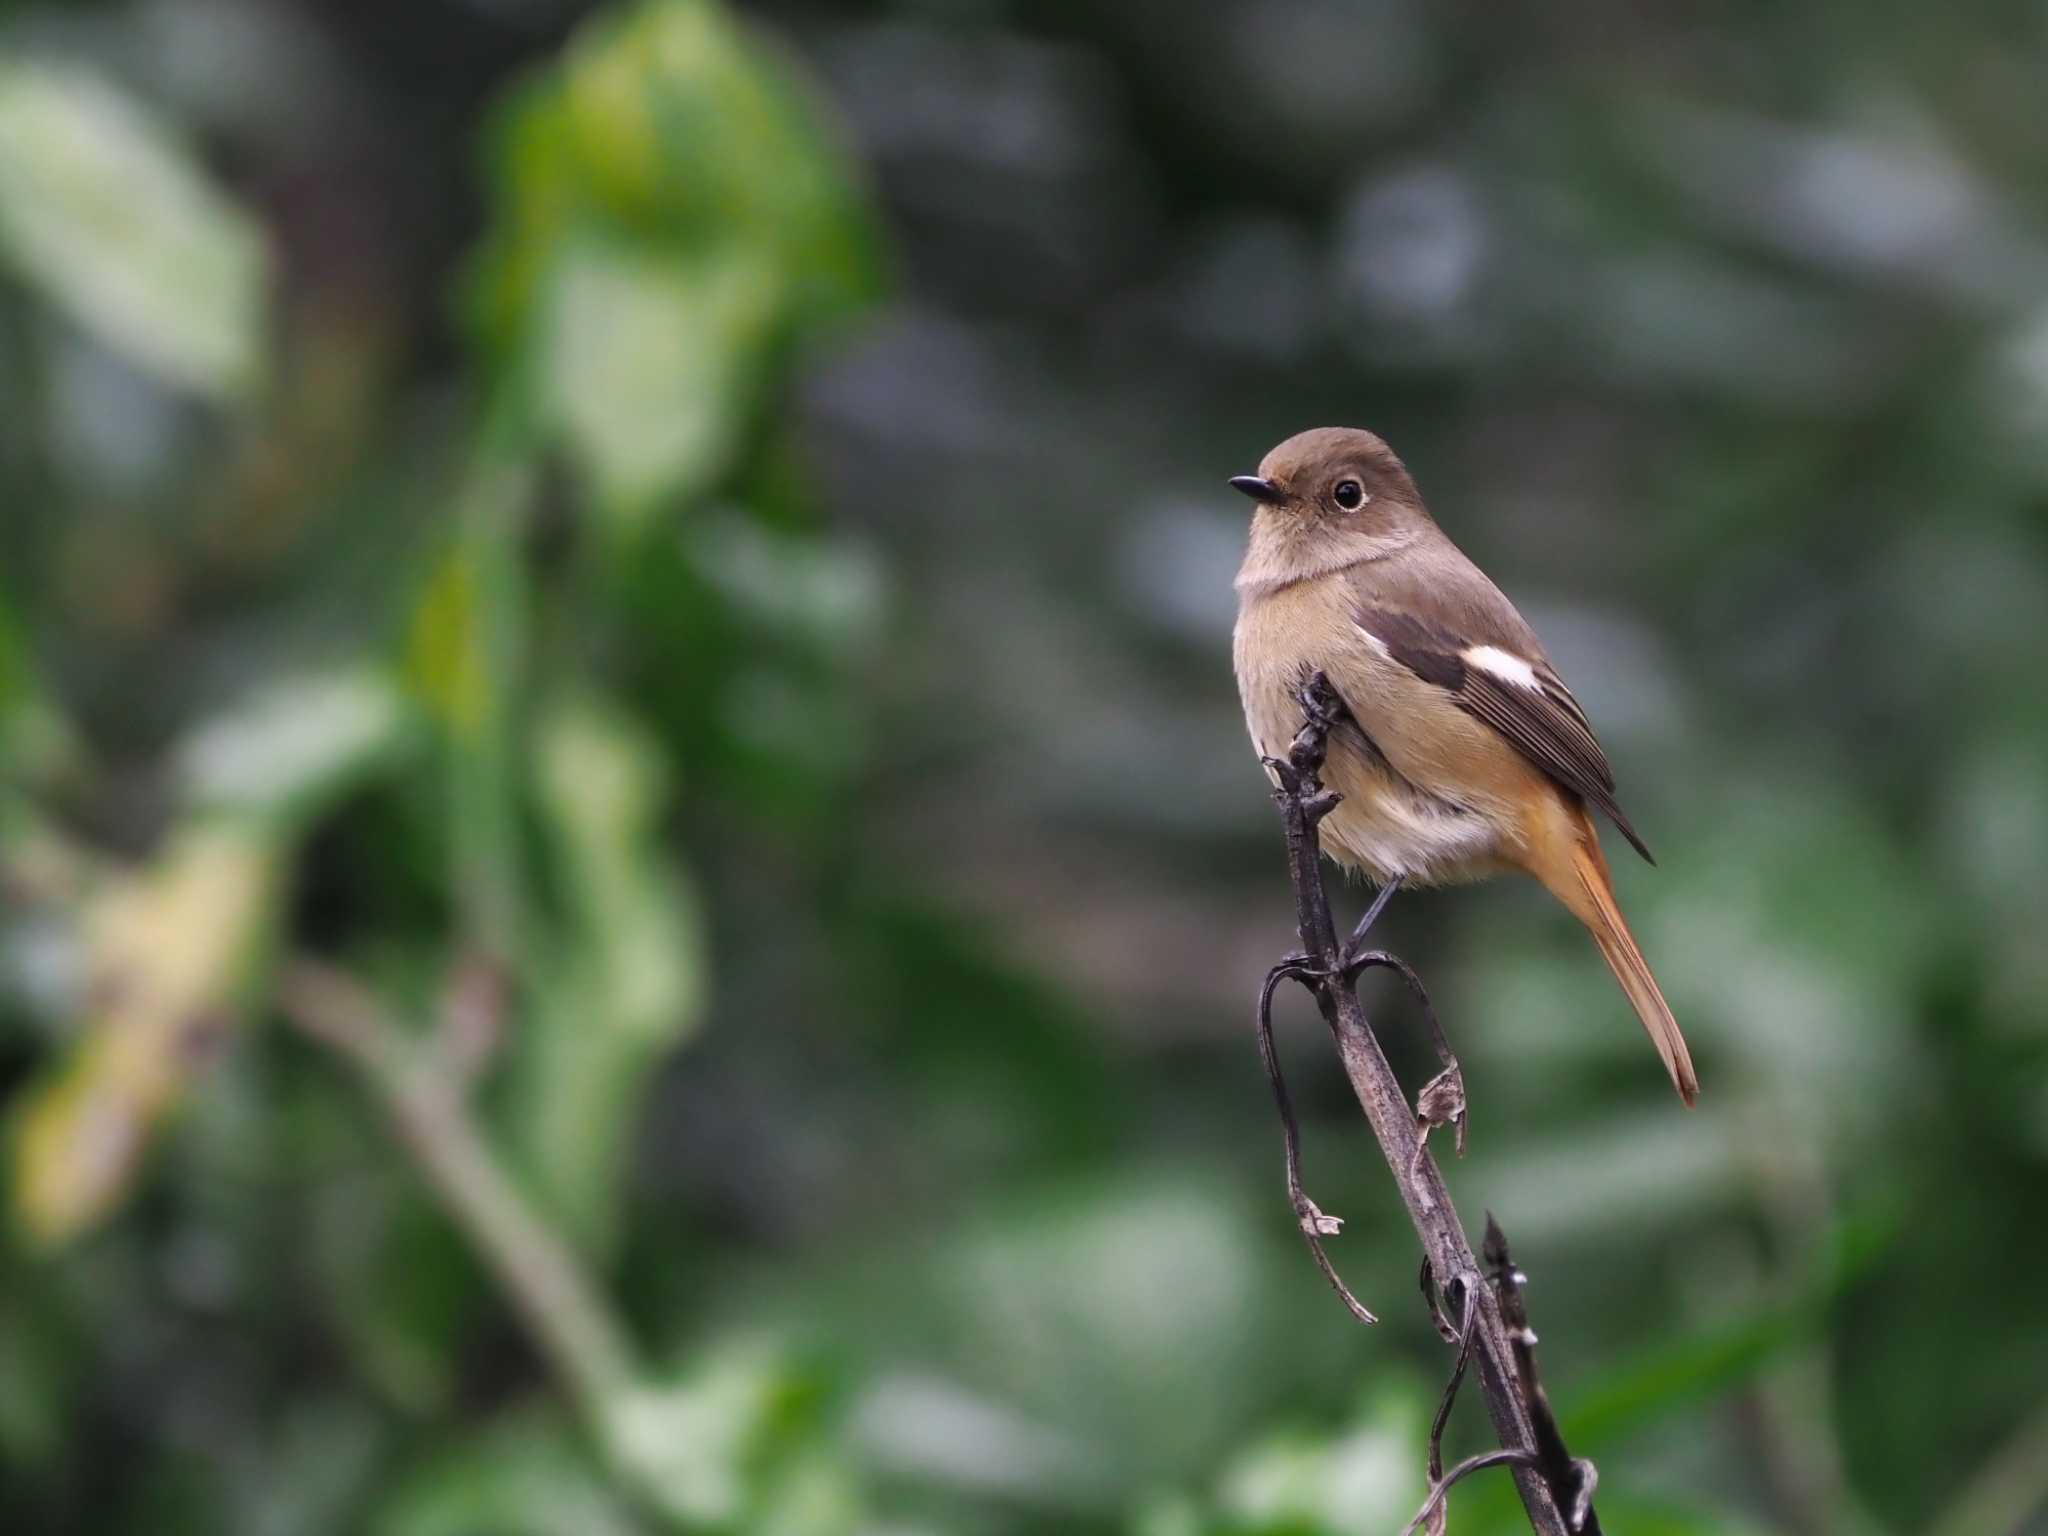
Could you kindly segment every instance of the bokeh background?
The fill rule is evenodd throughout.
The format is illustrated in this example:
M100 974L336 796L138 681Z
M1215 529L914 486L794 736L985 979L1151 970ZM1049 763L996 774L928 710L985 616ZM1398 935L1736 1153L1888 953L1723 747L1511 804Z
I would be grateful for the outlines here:
M1289 0L721 5L708 0L126 0L0 5L0 1077L9 1217L0 1246L0 1507L18 1532L576 1536L708 1530L791 1536L1392 1534L1420 1501L1426 1424L1448 1362L1415 1294L1415 1244L1309 1008L1282 1018L1317 1199L1350 1221L1334 1255L1385 1323L1353 1326L1300 1251L1249 1025L1253 985L1292 938L1277 822L1242 736L1226 649L1246 508L1221 482L1304 425L1369 424L1403 451L1443 522L1525 607L1601 729L1660 868L1617 864L1624 899L1701 1059L1703 1107L1684 1114L1589 943L1530 886L1404 896L1384 930L1430 979L1469 1076L1473 1150L1449 1174L1470 1223L1497 1212L1528 1274L1550 1391L1618 1532L2048 1532L2048 941L2048 13L2036 5L1519 6ZM1380 982L1367 995L1411 1084L1430 1070L1412 1009ZM1454 1532L1516 1529L1504 1479L1455 1494ZM1474 1401L1452 1429L1454 1453L1490 1444Z

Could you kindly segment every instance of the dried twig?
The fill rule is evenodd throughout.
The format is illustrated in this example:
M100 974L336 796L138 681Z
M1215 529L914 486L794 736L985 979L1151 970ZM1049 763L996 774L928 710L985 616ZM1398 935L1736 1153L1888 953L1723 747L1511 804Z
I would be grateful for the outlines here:
M1301 1178L1298 1124L1273 1042L1271 1020L1271 1006L1274 993L1283 981L1298 977L1300 966L1284 961L1269 972L1260 994L1257 1016L1257 1032L1260 1051L1283 1126L1288 1196L1300 1229L1318 1267L1352 1314L1365 1325L1375 1324L1378 1318L1362 1304L1335 1270L1321 1239L1341 1232L1342 1219L1324 1213L1306 1193Z
M1532 1453L1519 1450L1499 1450L1473 1456L1462 1461L1446 1476L1436 1482L1418 1512L1403 1529L1401 1536L1408 1536L1424 1527L1441 1508L1450 1488L1468 1475L1497 1466L1529 1467L1534 1462Z
M1453 1334L1460 1350L1431 1425L1428 1450L1428 1477L1433 1490L1444 1486L1442 1438L1469 1364L1477 1310L1475 1302L1477 1287L1476 1277L1460 1276L1452 1281L1461 1304L1461 1320ZM1441 1333L1446 1322L1437 1301L1431 1272L1425 1259L1424 1290Z
M1416 1104L1419 1129L1417 1156L1425 1149L1430 1131L1445 1124L1453 1127L1457 1156L1465 1155L1467 1135L1467 1106L1461 1066L1435 1013L1432 1002L1417 973L1404 960L1386 951L1371 951L1352 957L1346 969L1354 977L1373 967L1390 969L1400 976L1419 1005L1442 1069L1419 1091Z
M1378 951L1355 955L1339 943L1322 874L1317 826L1339 801L1319 780L1329 732L1343 717L1343 706L1325 677L1318 673L1300 693L1305 722L1285 759L1267 759L1284 823L1302 952L1276 966L1260 990L1258 1035L1286 1132L1289 1200L1320 1267L1356 1317L1373 1320L1330 1265L1320 1239L1338 1230L1301 1189L1298 1132L1271 1043L1270 1001L1282 981L1296 980L1311 992L1336 1041L1347 1076L1380 1144L1425 1252L1424 1289L1439 1330L1461 1349L1431 1434L1430 1495L1410 1530L1432 1518L1455 1481L1490 1466L1510 1466L1532 1527L1541 1536L1597 1533L1590 1464L1569 1459L1535 1378L1533 1355L1509 1337L1528 1333L1518 1294L1511 1324L1501 1283L1478 1284L1481 1269L1425 1141L1432 1127L1452 1124L1462 1152L1466 1101L1461 1072L1417 975L1397 957ZM1442 1068L1412 1107L1367 1022L1354 985L1358 973L1375 965L1397 971L1421 1003ZM1473 1360L1501 1450L1465 1461L1442 1475L1441 1434L1469 1359ZM1435 1276L1447 1276L1459 1322L1454 1328L1436 1292Z

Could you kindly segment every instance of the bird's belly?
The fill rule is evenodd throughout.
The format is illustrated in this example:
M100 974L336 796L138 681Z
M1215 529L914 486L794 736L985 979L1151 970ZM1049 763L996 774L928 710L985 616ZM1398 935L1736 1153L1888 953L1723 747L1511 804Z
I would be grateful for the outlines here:
M1323 778L1343 799L1321 824L1322 848L1340 863L1359 870L1379 884L1394 880L1429 885L1483 878L1498 871L1501 830L1490 815L1417 789L1377 757L1369 746L1334 737Z
M1421 789L1390 766L1366 733L1348 720L1331 731L1323 777L1326 786L1342 795L1341 801L1319 826L1322 847L1332 858L1382 884L1395 879L1418 884L1442 884L1480 878L1499 872L1503 829L1491 807L1466 806ZM1282 675L1245 689L1247 724L1260 755L1284 758L1302 721L1299 700Z

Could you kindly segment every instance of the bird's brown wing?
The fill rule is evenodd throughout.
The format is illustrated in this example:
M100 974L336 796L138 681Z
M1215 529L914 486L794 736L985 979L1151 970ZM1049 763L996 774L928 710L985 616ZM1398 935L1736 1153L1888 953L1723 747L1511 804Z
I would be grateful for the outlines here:
M1445 689L1459 706L1494 729L1531 763L1605 814L1647 863L1656 861L1617 803L1612 770L1578 703L1544 656L1526 654L1533 647L1502 643L1516 637L1503 633L1484 638L1460 634L1444 622L1362 598L1353 613L1357 625L1384 645L1391 657L1426 682ZM1535 686L1512 681L1468 660L1468 652L1481 645L1503 651L1529 666Z

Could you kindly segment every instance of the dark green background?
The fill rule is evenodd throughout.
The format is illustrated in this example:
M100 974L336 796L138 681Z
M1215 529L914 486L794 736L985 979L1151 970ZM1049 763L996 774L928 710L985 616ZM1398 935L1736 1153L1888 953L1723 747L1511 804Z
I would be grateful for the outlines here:
M9 1531L564 1536L707 1528L781 1535L1395 1533L1422 1497L1422 1435L1447 1363L1414 1290L1415 1243L1307 1006L1282 1016L1316 1199L1349 1221L1332 1254L1384 1324L1353 1326L1300 1251L1249 1026L1254 983L1292 940L1278 825L1244 741L1226 652L1246 506L1221 483L1302 426L1370 425L1402 451L1443 524L1524 607L1600 729L1659 869L1616 858L1622 898L1696 1051L1703 1103L1685 1114L1590 944L1532 885L1402 896L1381 931L1429 977L1472 1092L1472 1154L1448 1172L1469 1222L1498 1213L1527 1272L1549 1388L1617 1533L2048 1532L2048 1328L2038 1274L2048 1202L2048 13L2036 6L1525 7L1321 0L760 7L532 0L145 0L0 7L0 1051L11 1218L0 1244L0 1501ZM385 1061L371 1072L302 1029L306 982L341 973ZM597 1346L516 1302L538 1252L579 1274ZM1412 1009L1381 981L1366 996L1411 1083L1431 1069ZM1456 1493L1453 1532L1515 1529L1505 1478ZM1489 1445L1475 1401L1450 1448ZM429 1126L393 1131L394 1090Z

